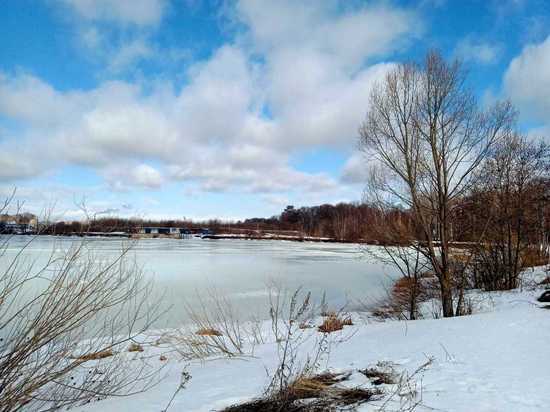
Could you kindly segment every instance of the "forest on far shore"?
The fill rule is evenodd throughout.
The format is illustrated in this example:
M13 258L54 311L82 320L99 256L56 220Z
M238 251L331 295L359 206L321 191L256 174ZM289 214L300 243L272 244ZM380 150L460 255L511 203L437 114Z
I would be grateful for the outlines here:
M251 218L240 221L227 221L215 220L195 221L186 219L176 220L153 220L133 218L100 217L84 222L57 222L49 225L40 233L62 235L82 232L84 226L86 231L95 232L105 232L122 231L135 234L143 226L178 227L193 229L205 227L217 233L295 232L299 236L326 237L345 242L356 242L379 243L384 242L386 237L375 230L380 224L381 219L398 220L408 225L414 225L408 209L396 207L389 214L384 210L383 216L376 204L367 202L356 202L297 207L289 205L278 215L267 218ZM489 218L495 222L512 221L524 239L536 242L550 234L550 209L547 204L550 199L550 180L546 178L539 178L531 181L528 188L520 196L510 193L507 210L498 216L494 216L500 204L498 192L479 188L462 197L453 207L453 239L458 242L476 241ZM418 229L416 236L418 240L422 240L422 232Z

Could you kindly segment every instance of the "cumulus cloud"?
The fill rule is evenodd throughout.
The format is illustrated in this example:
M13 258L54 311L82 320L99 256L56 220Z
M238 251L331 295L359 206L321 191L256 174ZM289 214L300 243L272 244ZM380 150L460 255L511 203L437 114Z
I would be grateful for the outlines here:
M13 119L35 126L45 126L58 124L67 120L67 116L79 111L83 102L81 98L82 96L80 92L69 92L62 95L51 86L34 76L23 73L19 73L14 76L8 76L0 71L0 113Z
M504 87L505 91L513 101L522 111L522 115L546 121L550 115L550 96L547 91L550 90L550 35L542 43L527 45L518 56L513 59L508 67L504 77Z
M146 40L142 38L132 40L128 43L124 44L114 52L109 61L109 69L114 72L119 72L130 66L130 65L139 60L152 57L155 53L154 49L148 44Z
M320 145L342 148L354 145L358 126L366 111L369 91L392 67L391 63L370 64L373 58L379 58L401 46L406 39L417 35L417 18L411 11L382 4L336 10L328 3L263 2L241 1L235 7L236 18L246 26L244 36L220 47L206 60L191 65L186 72L187 82L177 90L171 83L140 84L123 81L105 81L89 91L59 91L39 78L24 73L0 74L0 115L16 120L24 131L21 136L27 146L41 149L29 155L29 167L20 162L8 178L34 175L69 164L85 165L97 171L114 190L127 190L133 187L158 188L168 181L187 182L207 191L240 191L272 194L302 191L313 195L338 191L339 182L333 176L303 172L290 165L289 154L304 148ZM125 2L66 0L84 17L91 20L108 19L144 25L151 24L161 18L164 2L137 2L135 13L126 10ZM137 41L128 47L113 64L121 67L152 52L147 43ZM151 20L144 20L140 15L148 6L161 11ZM352 158L348 164L343 181L354 181ZM12 154L8 146L0 155L0 162L8 162ZM102 40L91 32L88 39L91 45ZM105 9L111 2L113 16L107 16Z
M148 189L157 189L161 187L164 181L164 178L160 171L153 167L147 164L129 165L122 164L120 165L111 166L105 169L103 173L108 183L113 190L120 191L127 191L129 188L140 187Z
M343 183L354 184L366 184L368 173L366 158L362 152L356 152L349 158L343 168L341 176L341 180Z
M166 8L166 0L61 0L68 6L84 19L92 21L108 21L126 24L133 24L139 26L149 26L158 24L161 20Z
M278 138L282 145L297 142L305 145L318 144L337 144L349 141L355 137L358 123L364 114L369 92L374 82L382 77L391 66L384 64L365 67L365 62L383 53L387 53L403 45L403 40L417 34L419 25L414 13L398 8L376 5L341 11L335 10L334 3L298 3L290 1L269 2L260 4L254 1L243 0L237 4L238 18L249 27L247 40L256 52L264 56L266 62L262 73L266 86L266 99L272 112L282 126Z
M248 26L255 46L261 51L298 50L332 55L338 61L351 68L376 54L385 53L399 45L400 35L416 30L420 25L411 11L382 5L366 6L342 11L338 10L338 3L333 2L311 3L286 0L266 2L261 3L253 0L240 0L237 5L237 17Z
M60 0L71 13L79 17L71 20L76 32L77 49L87 57L102 63L105 68L106 74L120 74L131 68L141 60L152 59L158 55L160 51L150 40L150 36L155 32L163 18L168 6L168 0Z
M468 37L458 43L454 53L456 56L466 61L469 61L481 64L492 64L497 62L501 52L501 46L499 45L481 41Z

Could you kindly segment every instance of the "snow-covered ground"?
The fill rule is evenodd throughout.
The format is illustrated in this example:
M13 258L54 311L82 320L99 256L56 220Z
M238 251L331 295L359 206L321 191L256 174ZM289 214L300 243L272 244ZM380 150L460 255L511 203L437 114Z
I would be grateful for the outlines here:
M334 371L357 371L384 361L391 362L399 373L412 373L430 358L432 362L414 378L418 392L415 402L421 401L416 410L470 411L550 411L550 310L543 309L536 299L542 293L540 289L483 294L481 313L470 316L446 319L430 319L406 322L402 321L373 322L366 324L357 320L355 325L330 335L333 343L326 367ZM185 389L176 396L170 410L177 411L211 411L259 396L269 381L266 370L274 370L278 360L276 343L266 343L255 348L254 356L235 359L215 359L189 364L187 368L192 377ZM160 411L164 409L179 384L181 371L187 363L172 352L166 354L168 361L168 376L162 383L147 392L129 397L103 400L78 409L82 411ZM352 384L371 385L365 376L355 373ZM386 401L382 400L374 403L361 405L360 410L376 410ZM398 395L395 401L386 406L387 410L399 410ZM396 390L391 384L383 388L388 394ZM162 348L149 348L142 355L147 355L149 351L162 351ZM312 334L319 333L311 329Z

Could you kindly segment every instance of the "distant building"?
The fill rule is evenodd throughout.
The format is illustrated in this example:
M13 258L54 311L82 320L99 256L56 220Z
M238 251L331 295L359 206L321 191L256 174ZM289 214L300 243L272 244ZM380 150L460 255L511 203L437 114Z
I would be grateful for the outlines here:
M143 234L160 235L187 235L191 234L190 230L185 228L171 227L161 227L147 226L141 228L139 233Z
M38 221L36 216L30 213L25 213L21 214L14 215L4 214L0 214L0 234L31 234L36 232L38 224Z
M0 234L32 234L36 232L36 227L30 224L24 223L17 223L13 221L9 221L5 222L0 222Z

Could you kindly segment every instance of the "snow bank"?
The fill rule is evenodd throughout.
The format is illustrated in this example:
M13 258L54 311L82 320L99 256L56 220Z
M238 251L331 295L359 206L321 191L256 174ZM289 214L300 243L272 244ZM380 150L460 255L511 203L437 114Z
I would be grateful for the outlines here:
M550 358L550 310L543 309L535 301L541 290L528 290L490 294L483 313L460 318L422 320L405 322L394 321L364 324L360 322L342 332L348 339L334 347L331 352L328 367L337 371L362 369L383 361L393 362L400 372L407 371L411 373L429 358L433 358L433 363L417 378L422 403L417 410L473 411L541 411L550 409L550 370L547 363ZM275 342L257 346L253 357L240 359L216 359L193 363L187 368L192 377L186 389L177 395L170 410L177 411L212 411L260 395L268 383L266 369L273 370L277 363L277 348ZM126 398L108 399L76 409L82 411L162 411L179 384L179 376L185 363L177 360L176 354L170 353L168 357L168 376L162 383L148 392ZM382 402L361 406L361 410L376 410ZM158 362L158 356L151 356L151 362ZM335 333L333 339L337 340L339 335ZM356 376L354 383L361 383ZM365 377L363 384L369 385Z

